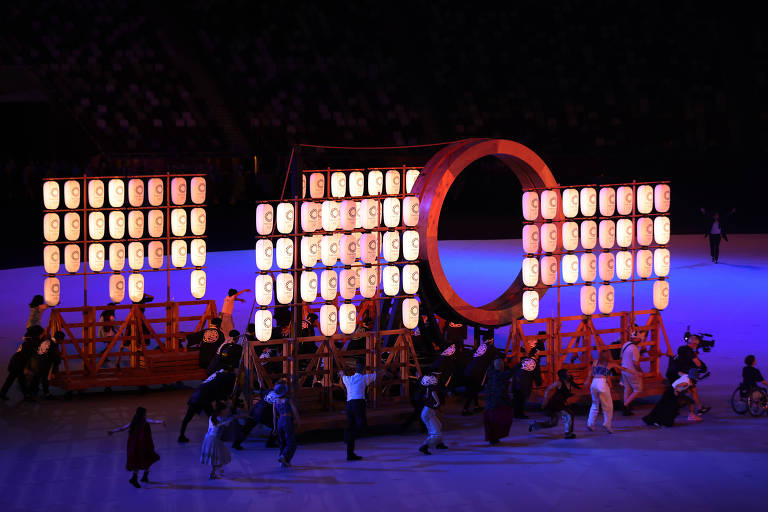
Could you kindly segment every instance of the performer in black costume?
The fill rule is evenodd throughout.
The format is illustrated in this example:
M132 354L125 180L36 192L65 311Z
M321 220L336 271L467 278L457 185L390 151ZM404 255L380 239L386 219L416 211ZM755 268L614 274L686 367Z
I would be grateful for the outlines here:
M212 402L226 400L232 392L235 382L235 374L233 368L229 367L218 371L210 376L203 382L197 388L188 401L188 408L182 423L178 442L183 443L189 442L189 440L185 435L187 426L194 416L204 411L209 417L213 412Z
M276 433L272 430L273 420L273 405L275 397L274 392L263 390L260 398L251 408L247 417L244 418L244 423L241 428L235 432L232 448L238 450L243 450L242 442L246 440L250 433L256 426L261 425L269 427L270 431L265 446L268 447L277 447L277 438Z
M220 346L224 343L225 339L224 333L220 330L221 318L212 318L210 322L210 327L203 330L196 334L193 338L189 340L191 344L199 345L199 364L200 368L206 369L217 352Z
M43 327L37 325L33 325L27 329L21 345L11 358L8 365L8 375L0 391L0 398L4 400L9 400L7 394L15 380L18 380L25 401L31 401L33 400L28 387L24 372L35 353L40 340L44 333Z
M574 381L566 369L560 369L557 374L559 379L549 386L544 393L543 405L543 410L549 417L547 421L535 421L530 424L529 428L529 432L541 429L555 427L562 418L564 426L564 438L571 439L576 437L573 432L574 414L567 401L574 395L574 389L581 388Z
M56 370L61 359L59 345L66 335L61 331L57 331L52 338L43 339L38 345L33 359L36 359L36 372L33 376L30 388L30 394L36 396L41 383L44 397L48 399L54 398L49 389L49 375L52 369Z
M529 351L527 356L522 358L513 369L513 379L515 418L522 419L529 419L525 412L525 407L532 391L533 383L540 386L542 383L541 372L539 364L539 353L545 349L543 343L540 339Z
M464 373L466 388L462 415L467 416L484 409L479 404L479 393L482 388L483 380L487 370L493 360L498 356L498 352L494 345L494 340L491 338L485 340L477 349L474 353L472 359L467 365ZM473 401L476 405L471 412L469 408Z

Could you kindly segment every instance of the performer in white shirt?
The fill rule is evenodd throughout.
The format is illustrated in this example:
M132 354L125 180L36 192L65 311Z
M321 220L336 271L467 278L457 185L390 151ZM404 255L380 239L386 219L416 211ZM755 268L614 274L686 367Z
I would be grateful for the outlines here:
M344 437L347 448L347 461L355 461L363 458L355 453L355 440L367 426L366 411L365 393L367 386L375 382L376 378L386 371L380 370L376 373L365 373L365 365L363 361L359 360L356 362L355 373L349 377L342 371L338 372L347 393L346 412L348 424Z

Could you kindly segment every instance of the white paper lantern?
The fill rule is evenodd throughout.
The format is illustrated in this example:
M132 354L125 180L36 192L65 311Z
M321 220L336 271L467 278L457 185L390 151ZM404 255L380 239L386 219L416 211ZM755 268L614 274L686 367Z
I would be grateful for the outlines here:
M615 271L618 278L622 280L627 280L632 278L632 268L633 264L632 259L632 253L629 251L619 251L615 257Z
M539 214L539 206L540 206L538 194L534 191L528 191L523 193L522 200L522 211L524 219L528 221L533 221L537 219Z
M339 292L343 299L348 300L354 298L357 288L357 276L354 269L342 269L339 274Z
M300 247L300 257L302 266L311 268L316 264L319 256L318 249L311 236L305 236L301 238Z
M108 183L108 194L110 206L115 208L119 208L123 206L125 198L125 185L122 179L110 179Z
M531 321L535 320L538 316L539 310L539 296L537 292L529 290L524 292L523 293L522 301L523 305L523 315L526 320Z
M357 213L357 203L352 200L343 200L340 205L341 217L341 229L348 231L355 229Z
M403 267L402 272L402 279L401 281L404 294L414 294L418 293L420 275L418 266L413 264L408 264Z
M394 231L388 231L383 234L382 249L382 254L386 262L393 262L398 261L400 254L400 237L398 232Z
M397 267L393 265L388 265L383 267L382 274L382 284L384 293L389 296L394 296L398 294L400 290L400 274Z
M580 271L581 279L585 282L591 282L595 281L597 274L597 258L594 253L584 253L580 255Z
M43 197L44 205L46 209L54 210L59 208L60 202L60 189L58 181L45 181L43 185Z
M196 236L200 236L204 234L206 230L206 209L198 207L194 208L190 211L190 227L192 234Z
M73 209L78 207L80 203L81 193L80 185L79 181L73 180L66 180L64 187L64 201L66 208Z
M105 253L105 249L103 245L99 243L89 245L88 250L88 263L91 270L95 272L100 272L104 269L106 256Z
M364 263L372 264L377 262L379 253L378 237L378 233L365 233L361 235L360 243L361 261Z
M541 247L543 252L550 253L556 251L558 238L557 233L557 226L553 223L546 223L541 225Z
M257 339L262 342L266 342L269 341L272 335L273 324L273 320L271 311L267 309L260 309L255 314L254 320L255 328L255 335Z
M611 216L615 213L616 199L616 194L614 189L609 187L604 188L600 189L599 200L600 215L604 216Z
M580 301L581 311L583 315L591 315L595 312L597 304L597 294L594 286L588 285L582 287L580 291Z
M128 215L128 233L131 238L142 238L144 233L144 216L142 211L138 210L131 210Z
M267 271L271 269L273 262L273 245L271 239L258 239L255 245L255 257L257 268L262 271Z
M164 246L163 242L157 241L153 241L148 243L147 248L147 258L149 267L153 269L158 269L163 266L164 254Z
M79 271L80 267L81 259L81 254L80 249L77 245L73 244L69 244L65 246L64 256L64 260L65 270L70 273L74 273Z
M165 201L164 183L161 178L152 178L148 180L147 187L148 201L151 206L160 206Z
M322 229L326 231L334 231L339 229L340 225L340 207L338 202L334 201L324 201L322 204L320 217L321 219Z
M403 326L408 329L416 329L419 321L419 302L414 298L405 298L402 303L402 310L401 310L403 321Z
M354 333L356 326L356 320L357 314L355 305L350 303L345 303L339 306L339 311L338 315L340 331L344 334L350 334Z
M664 216L660 216L654 218L654 238L656 243L660 245L665 245L669 243L670 237L670 222L669 217Z
M334 305L327 304L320 307L320 329L323 336L332 336L336 334L338 321L337 316L337 311Z
M94 240L102 240L105 234L106 222L103 212L90 212L88 218L88 229L90 238Z
M128 192L129 204L134 207L138 207L142 206L144 201L145 191L143 180L134 178L128 181Z
M370 298L374 297L378 288L379 276L378 267L369 267L361 269L359 277L359 284L360 294L365 298Z
M316 203L304 202L301 206L301 229L305 232L313 232L321 228L321 203Z
M312 302L317 298L318 281L317 274L312 271L302 271L300 279L300 291L302 300L306 302Z
M612 280L614 276L615 266L615 259L613 254L608 252L600 253L598 260L598 265L600 280L604 281L608 281Z
M608 314L612 312L614 307L614 291L613 286L609 285L600 285L598 292L598 303L599 309L602 314Z
M340 238L339 235L327 235L322 237L320 247L321 260L324 265L329 267L335 265L339 257L339 242Z
M623 248L629 247L632 243L634 237L633 228L633 223L631 219L622 218L617 221L616 226L616 241L619 246Z
M563 207L563 211L564 215L568 218L572 218L578 215L579 209L579 192L575 189L567 189L562 192Z
M190 257L192 266L199 267L204 266L206 261L207 255L207 246L205 240L199 239L192 239L190 246Z
M571 284L574 283L578 280L579 272L579 260L577 256L573 254L567 254L562 257L561 265L562 269L563 282Z
M123 301L125 296L125 281L124 276L118 274L114 274L110 276L109 283L109 293L110 301L114 303L119 303Z
M331 269L326 269L321 272L320 281L321 282L320 287L321 296L323 300L330 301L334 300L338 292L338 277L335 271Z
M653 220L647 217L643 217L637 220L637 240L638 244L642 246L646 246L650 245L653 241Z
M670 268L670 251L665 248L662 248L654 250L654 260L653 265L655 274L659 277L664 277L668 276Z
M538 284L539 278L539 261L533 257L528 257L523 259L522 266L522 278L523 284L527 287L534 287Z
M132 302L137 303L143 299L144 295L144 278L143 274L139 273L131 273L129 277L128 283L129 297Z
M279 238L276 244L275 253L277 266L281 269L288 269L292 267L294 263L294 250L293 241L288 238Z
M378 170L368 171L367 179L368 195L374 196L381 195L383 190L384 182L384 178L382 172Z
M380 204L378 200L374 199L362 199L360 206L360 211L362 228L367 229L374 229L379 225L380 211Z
M277 207L276 217L277 229L279 233L286 234L291 233L294 228L295 213L293 204L287 203L280 203Z
M534 224L527 224L523 226L522 233L522 242L523 252L526 254L533 254L537 252L539 248L539 233L538 226Z
M655 281L653 288L653 298L654 308L661 310L666 309L669 304L669 285L668 281Z
M543 218L549 220L554 219L557 214L558 206L559 192L556 190L544 190L541 194L541 212Z
M413 261L417 259L419 254L419 232L412 230L403 232L402 246L403 258L409 261Z
M358 171L355 171L350 173L348 181L349 189L349 195L353 197L358 197L364 195L365 182L365 178L362 172Z
M341 262L345 265L350 265L354 263L357 253L357 242L355 236L351 234L345 234L340 237L339 248L339 255Z
M563 248L567 251L573 251L578 247L579 241L579 227L577 223L572 221L562 223L562 242Z
M325 193L325 177L323 173L311 173L309 181L309 189L310 197L316 199L324 197Z
M256 303L261 306L269 306L272 302L274 284L271 275L267 274L260 274L256 276L254 290Z
M338 198L346 196L346 175L342 172L335 172L331 174L331 196Z
M383 202L383 218L385 226L392 228L399 226L401 217L400 202L399 198L386 198Z
M649 250L645 249L637 252L637 273L640 278L647 278L651 275L653 267L653 253Z
M393 195L400 194L401 182L401 178L399 170L390 170L386 172L385 179L385 190L387 195Z
M671 195L670 186L666 184L659 184L654 187L654 206L657 212L664 213L668 212L670 208L670 203Z
M256 223L257 233L260 235L269 235L272 233L274 226L274 210L271 204L259 204L256 209Z
M131 242L128 246L128 255L129 267L134 270L141 270L143 266L144 258L144 250L142 242Z
M611 220L601 220L599 226L599 242L601 247L607 249L612 248L615 242L616 230L614 222Z
M105 186L103 180L89 180L87 192L88 196L88 202L91 208L101 208L104 206L105 194Z
M48 213L44 215L43 230L44 237L46 241L50 242L54 242L58 240L60 233L60 222L58 214L54 213Z
M205 178L201 177L193 177L190 182L190 195L191 201L195 204L202 204L205 202L206 194L206 182Z
M590 187L580 189L580 207L582 216L589 217L595 215L597 207L597 194L595 189Z
M147 226L150 237L161 237L163 233L165 220L164 218L164 214L162 210L157 209L155 210L150 210L148 214L148 219Z
M197 299L201 299L205 295L207 283L207 277L205 271L197 269L199 270L193 270L190 275L190 290L193 297Z
M125 248L124 244L120 243L111 243L109 247L109 260L110 268L114 271L122 271L125 265Z
M185 236L187 229L187 215L186 210L179 208L171 210L171 229L173 236Z
M171 179L171 200L174 205L182 205L186 202L187 186L186 179L179 177Z
M647 214L651 212L653 207L654 195L654 191L652 187L648 185L640 185L637 190L637 209L640 214Z
M70 212L65 214L64 219L64 228L65 238L70 241L77 241L80 236L80 218L78 213Z
M47 277L44 281L44 301L49 307L53 307L58 305L60 301L61 293L60 286L60 282L58 278L54 277Z
M634 193L631 187L626 186L622 186L617 188L616 197L616 207L619 215L631 215L633 208Z
M557 260L554 256L546 256L541 258L540 265L540 276L542 284L549 286L556 284L557 280L558 267Z
M597 224L591 220L581 222L580 235L582 248L589 250L593 249L597 243L598 234Z
M276 281L276 300L281 304L288 304L293 302L294 296L294 283L293 274L286 272L278 274Z
M417 197L413 196L408 196L403 199L402 210L403 224L408 227L412 227L418 225L419 215L419 201Z
M44 269L46 273L50 274L54 274L58 272L60 268L60 254L59 247L55 245L48 245L44 247Z
M408 195L411 193L414 185L420 174L420 171L416 169L410 169L406 171L405 183L406 181L406 187L405 191Z
M174 267L181 268L186 266L187 256L188 251L187 249L187 245L185 240L174 240L171 245L171 262Z

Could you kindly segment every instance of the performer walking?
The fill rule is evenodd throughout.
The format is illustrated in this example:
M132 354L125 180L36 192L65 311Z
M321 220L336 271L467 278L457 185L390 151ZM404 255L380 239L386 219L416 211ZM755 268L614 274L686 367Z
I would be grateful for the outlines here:
M719 248L721 239L728 241L727 234L727 226L729 218L737 210L733 208L730 213L721 217L718 211L714 211L710 216L705 209L701 208L701 214L707 218L705 226L704 236L709 238L711 258L714 263L718 263L719 257Z
M231 455L228 448L222 439L223 429L233 421L240 418L242 416L233 416L225 420L221 420L221 416L227 407L225 403L219 403L209 419L209 426L201 447L201 464L205 465L210 464L212 468L208 479L214 480L221 477L221 474L217 472L220 468L231 462Z
M274 387L273 416L273 427L277 434L280 449L278 461L283 468L289 466L297 448L295 436L295 431L299 425L299 414L292 400L288 395L288 390L285 383L280 382Z
M613 412L613 401L611 393L610 380L610 370L618 372L624 371L637 376L641 374L632 368L623 368L610 359L610 350L600 350L598 358L593 364L589 375L584 386L590 386L592 401L588 418L587 429L592 432L601 406L604 418L603 426L607 433L614 433L611 427Z
M638 346L641 341L639 334L636 331L631 333L630 338L622 347L621 354L621 366L624 368L632 368L642 375L636 376L629 373L622 373L622 381L624 389L623 396L624 416L632 416L631 403L639 396L643 389L642 370L640 366L640 351Z
M355 368L355 373L350 376L346 375L342 370L339 374L347 395L346 412L348 426L345 432L345 441L347 449L347 461L353 461L361 460L363 458L355 453L355 441L367 426L365 392L367 386L375 382L376 378L384 372L383 369L376 373L365 373L365 363L361 360L357 360Z
M546 388L542 402L543 406L542 409L549 417L547 421L532 421L529 427L529 432L535 431L541 429L555 427L560 419L564 422L564 435L565 439L571 439L576 437L573 431L574 416L573 412L569 406L568 401L574 394L574 389L581 388L573 380L573 378L566 369L560 369L557 374L559 379Z
M143 407L138 407L131 422L119 428L107 432L109 436L118 432L129 430L129 435L127 445L127 452L126 469L132 472L132 476L129 481L134 487L139 488L141 487L138 480L138 471L143 470L144 472L140 482L149 483L148 476L150 466L159 460L160 456L156 453L151 432L150 424L161 424L166 427L165 421L161 420L154 420L146 418L146 409Z
M493 365L488 369L486 387L486 410L484 415L485 439L492 445L498 444L500 439L509 435L509 430L515 415L512 400L509 395L510 380L513 374L512 369L504 369L504 361L501 357L493 360Z

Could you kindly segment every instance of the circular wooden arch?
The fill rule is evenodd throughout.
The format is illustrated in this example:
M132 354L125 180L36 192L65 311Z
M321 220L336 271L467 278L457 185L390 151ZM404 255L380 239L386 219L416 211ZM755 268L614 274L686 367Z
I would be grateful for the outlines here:
M540 157L524 145L509 140L493 139L469 139L449 145L442 149L428 161L411 191L420 197L420 216L418 226L420 238L420 248L422 291L435 311L447 318L481 326L494 327L509 324L523 315L521 301L524 288L519 274L507 290L494 300L483 306L478 307L470 305L458 295L448 281L440 261L438 245L438 224L443 203L450 188L458 176L472 163L485 156L495 156L512 170L524 188L544 188L559 186L550 170ZM511 196L510 203L519 205L521 198ZM543 295L545 288L540 288L538 294Z

